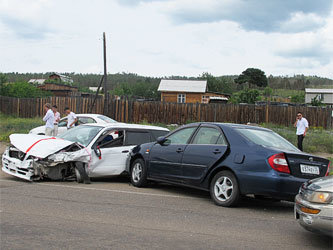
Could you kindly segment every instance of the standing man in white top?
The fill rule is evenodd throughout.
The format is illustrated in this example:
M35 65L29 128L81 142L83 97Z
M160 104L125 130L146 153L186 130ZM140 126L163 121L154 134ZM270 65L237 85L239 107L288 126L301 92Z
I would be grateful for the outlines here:
M67 115L67 129L70 129L74 127L78 120L76 115L73 111L72 113L71 110L67 107L65 108L65 112Z
M296 134L298 138L298 147L302 152L303 150L303 140L305 137L308 130L309 126L307 119L303 117L302 113L300 112L298 112L296 117L296 121L293 126L297 128Z
M57 106L55 105L53 105L52 108L52 110L54 114L54 125L53 134L51 135L56 136L57 136L58 132L58 124L60 120L60 114L57 110Z
M53 132L54 126L54 114L51 109L51 104L47 103L44 105L44 109L46 113L44 117L43 116L43 121L46 122L45 129L45 135L47 136L51 136Z

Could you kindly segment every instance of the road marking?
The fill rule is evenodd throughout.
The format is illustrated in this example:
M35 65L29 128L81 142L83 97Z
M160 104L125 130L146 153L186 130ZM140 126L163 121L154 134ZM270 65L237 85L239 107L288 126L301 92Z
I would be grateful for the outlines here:
M201 198L189 197L176 195L158 194L141 192L129 191L119 190L113 189L93 188L89 187L73 186L63 185L59 184L39 183L30 183L29 181L28 185L39 185L44 186L59 187L75 189L89 190L98 191L102 191L118 193L132 194L139 195L151 196L162 197L174 198L189 199L199 199ZM0 181L5 182L13 182L18 183L17 181L5 180L1 180L0 178Z

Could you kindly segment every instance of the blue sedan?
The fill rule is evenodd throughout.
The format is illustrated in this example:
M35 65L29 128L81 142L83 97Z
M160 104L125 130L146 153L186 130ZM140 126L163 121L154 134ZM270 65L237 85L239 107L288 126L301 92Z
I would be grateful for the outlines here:
M191 187L209 191L214 202L221 206L235 206L242 196L251 194L257 197L268 197L280 200L293 200L301 185L307 180L327 175L329 167L329 160L304 153L299 150L289 142L269 129L245 125L217 123L195 123L181 127L164 137L159 137L157 142L143 144L136 147L132 150L129 170L132 184L139 187L145 186L149 180Z

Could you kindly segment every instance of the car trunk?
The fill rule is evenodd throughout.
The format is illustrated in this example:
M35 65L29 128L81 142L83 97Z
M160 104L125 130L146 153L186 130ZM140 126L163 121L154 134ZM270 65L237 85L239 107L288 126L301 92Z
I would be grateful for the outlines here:
M292 175L296 177L311 179L324 176L327 172L327 169L329 164L329 160L319 157L304 154L290 153L285 153L286 159L287 159L291 174Z

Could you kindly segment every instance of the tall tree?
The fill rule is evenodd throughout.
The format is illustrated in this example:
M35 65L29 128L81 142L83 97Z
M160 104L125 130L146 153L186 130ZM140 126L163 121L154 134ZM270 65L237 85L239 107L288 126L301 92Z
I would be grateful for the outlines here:
M255 85L259 87L266 87L268 82L265 74L262 70L254 68L249 68L242 72L242 74L237 77L234 81L239 84L248 83L250 87L251 86Z

